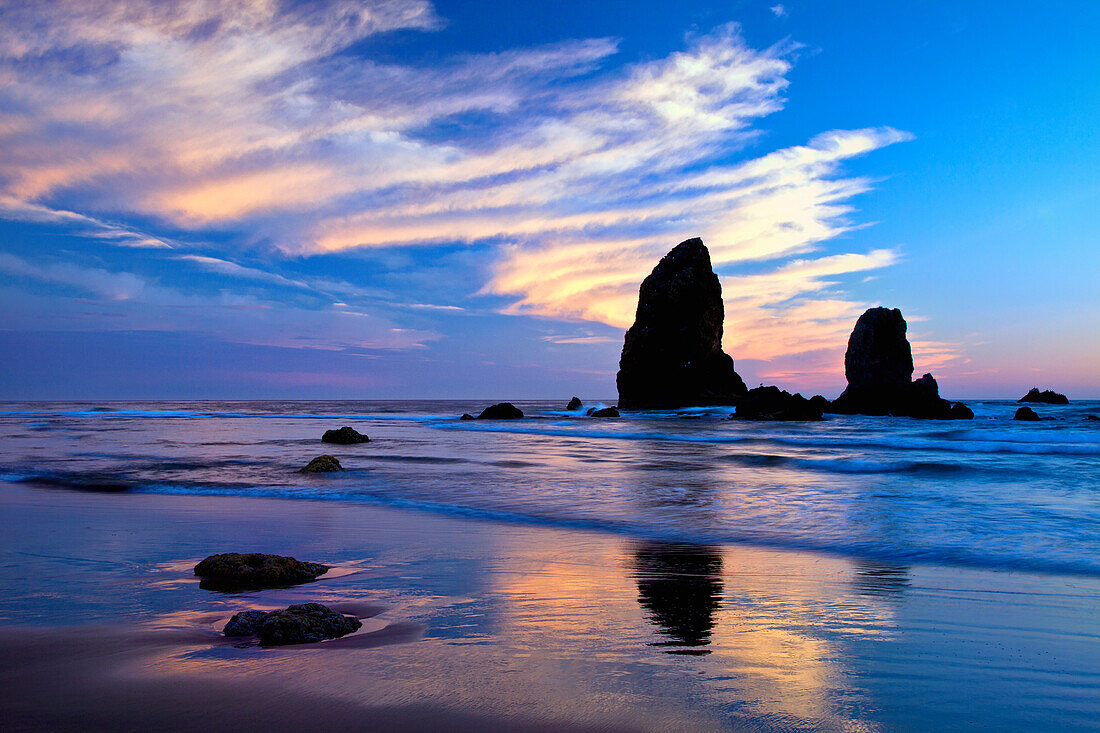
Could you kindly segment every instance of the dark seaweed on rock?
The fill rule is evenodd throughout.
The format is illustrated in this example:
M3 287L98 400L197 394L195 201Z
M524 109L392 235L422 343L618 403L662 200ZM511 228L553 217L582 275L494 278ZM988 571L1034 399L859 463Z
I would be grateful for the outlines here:
M670 409L692 406L733 404L748 391L741 377L735 372L733 359L722 350L724 311L720 282L712 267L709 252L699 237L681 242L663 258L641 284L635 322L626 333L616 380L621 409Z
M228 637L259 636L261 643L266 646L277 646L310 643L342 637L359 629L363 624L355 616L345 616L330 608L318 603L291 605L285 609L271 612L255 611L245 611L232 616L222 633Z
M209 556L195 566L194 574L202 579L200 586L206 589L230 591L285 587L312 581L329 570L328 566L316 563L300 561L292 557L258 553L223 553Z

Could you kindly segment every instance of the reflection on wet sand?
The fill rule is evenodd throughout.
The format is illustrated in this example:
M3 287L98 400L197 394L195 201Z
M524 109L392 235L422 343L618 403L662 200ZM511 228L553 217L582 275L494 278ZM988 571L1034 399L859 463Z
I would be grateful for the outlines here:
M722 558L718 551L712 547L652 542L643 542L635 550L635 568L640 603L666 640L653 644L669 646L668 653L694 655L707 655L715 616L720 605L723 588L721 576Z
M866 560L855 560L856 572L852 582L853 587L860 593L885 596L898 596L910 586L909 568L905 566Z

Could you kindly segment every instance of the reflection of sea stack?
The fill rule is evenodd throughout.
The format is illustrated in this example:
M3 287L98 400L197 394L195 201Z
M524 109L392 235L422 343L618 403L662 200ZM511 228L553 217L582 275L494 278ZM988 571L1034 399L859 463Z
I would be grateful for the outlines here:
M709 252L700 238L693 238L683 242L665 255L641 285L635 323L626 333L617 380L620 409L667 409L688 406L732 404L747 391L744 383L735 371L733 361L722 349L724 310L720 283L712 268Z
M660 627L663 634L670 639L663 644L680 648L670 649L668 653L702 655L710 652L702 647L708 646L714 623L714 614L718 610L723 590L721 578L722 561L719 552L709 547L650 542L642 544L636 551L636 567L640 606L648 611L650 620Z
M847 414L890 415L940 419L973 418L973 413L962 403L951 403L939 397L938 384L930 373L910 382L914 368L911 348L906 336L907 326L900 310L880 307L867 310L858 320L850 337L845 358L845 370L848 386L842 395L832 403L831 412Z

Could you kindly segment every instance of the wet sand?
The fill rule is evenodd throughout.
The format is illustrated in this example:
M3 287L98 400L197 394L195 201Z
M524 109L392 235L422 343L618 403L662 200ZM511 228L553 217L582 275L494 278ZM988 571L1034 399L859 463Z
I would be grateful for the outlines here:
M167 729L588 730L738 730L1089 729L1100 719L1100 582L1091 578L876 564L814 554L749 548L670 545L596 533L492 523L334 502L71 492L0 483L0 660L0 729L9 730ZM217 633L232 612L316 600L364 617L364 629L339 641L285 648L235 647ZM201 589L189 569L206 554L228 550L276 552L336 566L317 582L289 589L230 595Z

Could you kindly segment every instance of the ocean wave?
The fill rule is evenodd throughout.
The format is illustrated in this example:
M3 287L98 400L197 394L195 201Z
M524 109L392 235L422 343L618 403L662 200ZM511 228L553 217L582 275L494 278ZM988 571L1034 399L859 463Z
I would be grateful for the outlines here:
M706 530L686 530L667 525L578 515L547 514L394 496L390 493L333 487L317 488L194 486L167 484L141 484L128 487L135 493L266 498L289 500L331 501L369 504L377 506L512 524L609 533L642 539L692 544L725 545L746 545L779 550L795 550L895 563L966 566L1027 572L1100 577L1100 563L1085 560L976 552L968 548L951 546L913 547L882 540L853 541L848 539L787 536L754 527L728 527Z
M788 467L820 472L844 474L895 474L934 475L953 474L978 471L974 467L962 464L927 461L881 461L851 458L811 459L768 454L734 454L720 457L721 460L752 467Z
M573 428L569 427L541 427L534 425L472 425L468 423L432 424L435 428L497 433L540 435L569 438L717 444L730 444L750 442L768 442L805 447L840 448L884 448L905 451L931 451L1068 455L1100 455L1100 442L1058 442L1038 443L998 440L972 440L934 439L914 437L884 438L873 438L862 435L796 435L777 433L704 434L670 433L651 431Z

